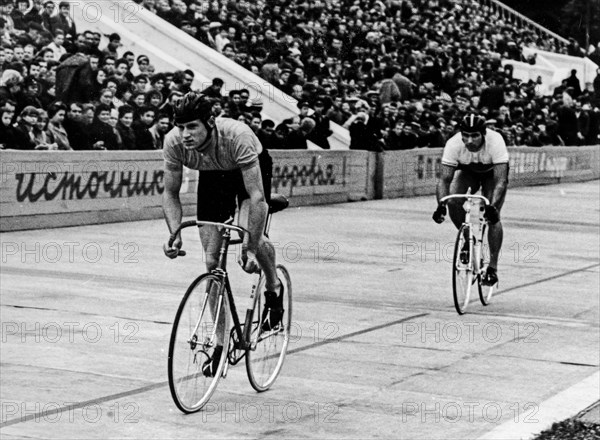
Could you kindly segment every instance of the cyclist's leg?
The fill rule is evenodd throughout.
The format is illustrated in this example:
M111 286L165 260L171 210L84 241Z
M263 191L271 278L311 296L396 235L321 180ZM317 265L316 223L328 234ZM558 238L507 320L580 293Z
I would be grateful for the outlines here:
M261 268L265 275L266 281L266 290L278 293L281 285L276 273L276 265L275 250L269 239L263 234L259 240L256 258ZM259 161L264 193L267 204L270 202L272 173L272 159L267 150L263 150L259 155ZM239 212L238 223L243 227L247 228L249 217L249 197L244 188L242 178L238 195ZM265 218L269 214L265 212ZM264 230L264 226L261 230Z
M451 183L450 188L450 194L465 194L470 187L473 195L479 188L479 181L474 174L464 170L457 170ZM456 199L448 201L448 209L450 217L457 229L459 229L464 221L465 216L465 212L463 208L464 200Z
M490 248L490 261L488 266L496 270L498 266L498 260L503 240L503 229L501 220L494 225L488 224L488 240ZM494 184L493 173L488 173L482 183L482 193L491 203L494 190ZM506 189L495 206L500 214L506 195Z
M276 273L276 256L274 247L268 238L263 234L259 240L256 257L261 268L265 275L266 281L266 289L274 292L278 292L280 287L280 282ZM243 227L247 228L249 216L249 198L242 201L239 213L238 223Z
M217 222L223 222L235 214L235 188L230 184L234 173L226 171L201 171L199 176L197 216L198 220ZM215 225L206 225L199 228L199 234L204 251L206 268L209 272L217 267L221 243L221 234ZM217 321L217 346L223 346L223 334L222 329L225 324L226 308L226 301L221 305L222 312L216 318L216 311L218 304L218 298L215 291L209 295L209 305L213 319Z

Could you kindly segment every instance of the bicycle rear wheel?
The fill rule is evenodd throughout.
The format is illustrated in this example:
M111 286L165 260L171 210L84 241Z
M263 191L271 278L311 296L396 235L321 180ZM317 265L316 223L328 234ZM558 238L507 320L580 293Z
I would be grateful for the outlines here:
M482 284L482 278L485 273L489 260L485 254L485 246L483 245L488 245L487 235L486 234L487 226L488 225L484 224L481 237L482 239L480 246L479 265L478 285L479 297L482 304L486 306L490 303L494 290L495 286L487 286ZM489 245L488 248L489 251Z
M216 388L226 363L227 355L227 348L229 344L228 315L226 308L225 292L220 296L221 282L219 278L210 274L204 274L196 279L189 287L181 302L176 315L172 330L169 348L168 365L168 377L171 394L176 405L183 413L190 413L199 411L209 400ZM225 347L222 352L218 366L212 377L205 376L202 371L204 364L212 358L217 346Z
M470 240L470 226L464 223L458 231L455 245L453 261L453 294L455 309L461 315L465 313L469 303L471 290L473 282L472 257L472 248ZM467 238L465 241L465 234Z
M253 305L252 326L250 339L251 347L246 353L246 369L250 383L255 390L259 392L265 391L270 388L281 371L289 342L292 316L292 286L290 277L286 267L277 264L277 275L283 285L283 304L284 312L281 323L273 329L268 331L262 330L262 315L264 304L265 277L262 273L257 287Z

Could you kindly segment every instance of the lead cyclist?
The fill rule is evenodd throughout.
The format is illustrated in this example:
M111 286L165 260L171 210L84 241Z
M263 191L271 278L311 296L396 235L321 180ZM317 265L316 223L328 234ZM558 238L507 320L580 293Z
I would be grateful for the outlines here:
M486 127L485 119L472 112L462 118L459 125L460 132L448 139L443 151L441 173L436 192L438 206L432 216L435 223L443 223L446 213L446 204L439 201L444 197L451 194L465 194L470 186L473 195L481 188L482 194L491 202L484 212L489 225L488 238L490 249L490 261L482 281L484 285L494 286L498 281L497 266L503 239L503 231L500 214L506 195L508 183L509 161L508 151L504 140L500 134ZM452 221L458 229L462 225L465 215L460 199L453 199L448 204L448 210Z

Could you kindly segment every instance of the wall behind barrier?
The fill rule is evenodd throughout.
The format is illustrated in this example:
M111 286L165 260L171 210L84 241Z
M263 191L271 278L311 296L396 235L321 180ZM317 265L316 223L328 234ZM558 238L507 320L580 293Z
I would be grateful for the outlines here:
M40 152L0 151L0 231L19 230L162 218L162 195L164 191L164 179L162 153L157 151L143 152ZM292 205L344 202L351 200L364 200L374 198L376 154L367 152L333 151L273 151L273 190L289 197ZM197 172L185 169L180 196L186 216L194 215L196 203Z
M164 189L164 177L161 151L131 152L126 151L104 152L38 152L0 151L0 231L19 230L162 218L161 200ZM270 151L274 162L273 169L272 190L288 197L292 205L307 205L434 194L441 167L441 148L377 153L362 151ZM583 147L548 147L540 148L520 147L510 148L510 186L520 186L600 179L600 146ZM186 216L194 215L196 202L197 172L185 169L180 196Z
M590 180L600 178L600 146L587 146L585 147L509 147L510 166L509 181L509 187L548 184ZM440 174L442 149L417 149L404 151L393 151L382 153L382 194L383 198L408 197L422 195L434 194L438 178Z

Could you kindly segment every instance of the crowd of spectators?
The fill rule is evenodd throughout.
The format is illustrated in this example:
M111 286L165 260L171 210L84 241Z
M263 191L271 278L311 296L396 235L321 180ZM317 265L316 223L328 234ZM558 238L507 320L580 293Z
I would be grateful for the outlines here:
M502 67L501 59L508 59L535 63L535 58L525 58L521 47L526 46L577 56L586 55L574 39L565 45L523 22L516 26L507 21L494 9L475 0L260 0L255 2L219 0L137 0L141 5L274 85L316 111L318 102L323 102L322 115L354 132L352 147L378 150L423 147L439 147L454 131L455 121L467 111L476 110L486 116L491 126L501 132L509 145L577 145L597 142L600 99L600 78L596 79L594 86L581 91L580 84L557 88L553 96L542 96L541 78L525 83L513 78L511 67ZM600 45L597 51L590 51L590 59L600 58ZM292 120L292 125L296 131L300 121ZM327 143L316 141L317 145L327 148ZM323 124L316 122L316 131Z
M524 59L521 48L525 45L583 55L575 43L561 48L532 29L512 26L489 7L472 0L259 0L255 2L219 0L137 0L143 6L264 79L298 100L298 115L283 121L263 120L261 99L251 99L249 90L230 90L218 77L203 91L215 98L214 115L244 120L256 133L268 149L306 149L308 140L327 150L333 121L350 131L350 148L378 151L441 146L455 131L456 121L468 111L476 110L487 118L489 126L499 131L510 145L580 145L597 143L600 123L600 75L582 90L576 70L549 96L541 95L541 80L522 82L513 77L511 65L502 66L502 58L535 63L535 59ZM108 43L101 48L102 34L86 31L78 33L67 2L35 0L0 0L0 74L0 144L6 148L45 149L161 149L163 135L171 128L172 104L191 88L193 71L156 72L148 55L123 52L118 34L107 35Z

